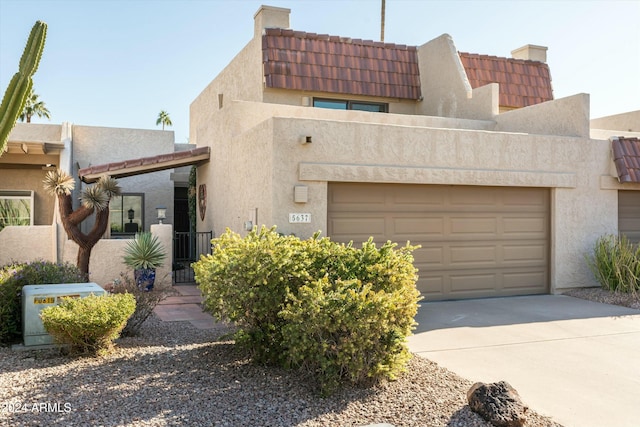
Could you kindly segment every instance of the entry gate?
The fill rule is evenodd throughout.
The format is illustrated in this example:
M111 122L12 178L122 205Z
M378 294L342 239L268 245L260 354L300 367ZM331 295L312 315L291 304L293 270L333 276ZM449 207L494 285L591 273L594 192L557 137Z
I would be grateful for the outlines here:
M174 261L173 266L174 282L176 284L194 283L194 272L191 264L199 260L201 255L211 254L211 241L213 237L213 231L206 232L175 232L174 239Z

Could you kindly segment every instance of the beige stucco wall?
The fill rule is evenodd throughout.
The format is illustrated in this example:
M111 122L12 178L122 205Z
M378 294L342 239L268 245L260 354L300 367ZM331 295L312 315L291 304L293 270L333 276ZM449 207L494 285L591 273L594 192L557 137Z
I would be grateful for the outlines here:
M89 166L174 152L174 131L151 130L84 126L73 126L74 164L79 163L81 168ZM123 193L145 193L144 203L145 207L144 227L147 232L151 224L157 223L156 206L164 206L168 209L166 223L173 223L173 200L174 196L173 183L170 178L172 170L166 170L146 174L117 179ZM78 198L81 190L87 185L77 181L74 199ZM92 225L92 220L87 220L83 225L83 230L88 231ZM77 166L74 166L74 176L77 176Z
M0 266L5 265L11 262L24 262L36 260L56 261L55 240L55 226L49 225L40 225L38 226L10 226L6 227L0 231Z
M101 239L92 250L89 267L90 281L98 284L103 287L114 280L119 278L122 272L133 279L133 273L130 267L126 266L123 261L124 252L128 239ZM172 254L172 226L168 224L153 224L150 231L156 235L168 254ZM66 238L63 228L59 226L59 232L62 237L61 243L62 261L76 264L78 247L76 243ZM172 281L171 262L171 256L169 256L161 267L156 270L156 280L155 287L165 289L171 286Z
M54 204L55 198L44 190L43 181L46 175L46 171L39 169L6 169L0 168L0 190L25 190L34 191L34 225L52 225Z
M614 135L621 136L626 136L628 132L633 132L637 133L640 132L640 110L638 110L629 112L598 118L590 120L591 129L614 130L622 131Z
M206 221L198 226L202 230L212 227L218 235L228 226L242 234L244 222L250 219L251 209L258 208L258 225L277 225L280 232L306 237L318 230L326 231L327 182L360 182L543 187L552 188L551 285L554 292L565 288L595 284L583 259L597 237L617 230L617 191L602 185L602 176L608 176L610 158L608 141L572 136L539 135L524 133L437 127L429 124L447 124L447 120L420 120L414 116L386 115L384 123L377 121L377 114L360 113L370 120L354 120L354 112L325 110L237 101L220 113L219 123L234 123L234 126L212 126L221 133L214 138L215 158L210 165L200 168L199 182L207 184L210 198ZM293 202L294 185L308 185L309 201L303 204ZM288 213L312 213L312 224L288 224ZM312 144L300 144L305 135L312 136Z

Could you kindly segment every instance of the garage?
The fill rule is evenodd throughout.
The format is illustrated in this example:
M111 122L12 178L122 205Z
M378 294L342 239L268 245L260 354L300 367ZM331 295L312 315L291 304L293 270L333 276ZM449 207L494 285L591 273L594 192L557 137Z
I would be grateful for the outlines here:
M620 235L625 235L632 243L640 243L640 191L624 190L620 190L618 193L618 229Z
M549 190L543 188L494 187L433 185L346 183L328 183L328 234L333 240L346 243L366 241L371 235L378 244L390 240L403 245L408 241L422 247L414 252L415 264L419 271L418 288L427 300L460 299L549 293L549 235L550 221Z

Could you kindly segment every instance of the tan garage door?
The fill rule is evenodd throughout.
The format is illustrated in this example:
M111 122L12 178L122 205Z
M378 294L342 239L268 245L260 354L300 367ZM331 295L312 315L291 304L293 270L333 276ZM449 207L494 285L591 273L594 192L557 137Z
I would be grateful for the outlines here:
M634 243L640 243L640 191L634 191L620 190L618 193L618 224L619 234L624 234Z
M549 193L547 189L527 188L389 184L330 183L328 191L328 235L338 242L362 242L373 236L376 242L394 241L404 245L406 241L423 246L414 253L419 275L418 287L427 300L468 298L548 293L549 217Z

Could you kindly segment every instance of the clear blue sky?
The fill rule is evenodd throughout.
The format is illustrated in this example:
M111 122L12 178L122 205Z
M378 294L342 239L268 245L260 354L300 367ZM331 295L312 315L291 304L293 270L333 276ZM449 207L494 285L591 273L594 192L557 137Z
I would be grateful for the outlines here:
M0 89L2 93L15 72L29 31L36 20L45 20L49 28L43 58L34 79L35 89L52 113L51 123L71 122L83 125L156 129L155 121L160 110L168 111L173 122L176 142L187 142L189 130L189 105L204 88L243 47L253 35L253 16L261 4L291 8L291 28L297 30L366 39L380 39L380 0L74 0L0 0ZM510 51L526 44L547 45L554 95L559 98L583 92L591 94L591 114L593 118L640 109L640 0L606 1L468 1L387 0L385 41L402 44L420 45L444 33L450 34L459 51L510 57ZM33 122L48 123L46 119L33 118Z

